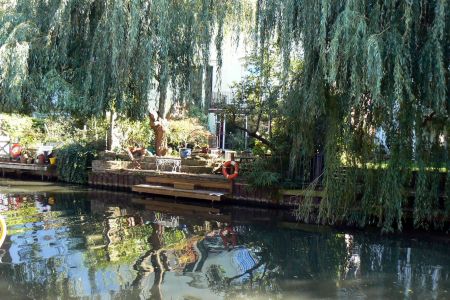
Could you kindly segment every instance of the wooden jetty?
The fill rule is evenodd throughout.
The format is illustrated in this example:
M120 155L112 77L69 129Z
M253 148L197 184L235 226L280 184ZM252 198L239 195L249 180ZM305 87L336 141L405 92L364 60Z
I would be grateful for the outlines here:
M53 176L53 172L54 168L52 168L48 165L30 164L19 163L11 162L0 162L0 168L2 172L2 173L3 178L5 176L5 172L11 171L21 173L27 173L35 175L39 175L41 176L41 180L44 180L44 175L49 176L47 177Z
M240 178L233 181L228 180L220 175L212 174L210 169L207 173L192 173L199 170L189 168L200 168L194 165L196 161L182 160L182 165L181 172L177 171L171 172L173 168L169 168L165 171L157 171L155 163L156 159L154 157L148 159L147 163L151 165L141 165L142 168L133 168L130 161L93 161L91 172L88 173L88 182L90 186L100 188L116 190L133 191L141 194L167 196L171 197L215 201L237 202L265 206L272 206L277 207L281 206L292 207L296 207L303 197L302 192L297 190L279 191L267 189L254 189L246 182ZM182 172L184 167L187 172ZM316 197L321 197L320 192Z
M146 176L146 184L140 184L132 186L132 191L140 193L159 195L170 196L177 198L186 198L215 201L221 201L223 198L232 193L232 182L225 179L221 176L211 175L202 175L192 174L172 173L165 173L153 174L153 176Z

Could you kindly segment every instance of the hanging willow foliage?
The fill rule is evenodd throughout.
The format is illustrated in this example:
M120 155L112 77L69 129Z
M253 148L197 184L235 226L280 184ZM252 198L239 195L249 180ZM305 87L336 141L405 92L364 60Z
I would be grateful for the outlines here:
M155 82L160 93L165 96L169 85L175 93L176 101L183 101L189 93L191 79L195 70L208 64L210 55L210 49L214 36L220 63L224 25L231 15L240 14L244 6L237 0L218 1L206 0L20 0L0 6L0 110L28 112L58 110L82 116L103 114L107 110L113 109L122 114L137 117L143 116L147 110L149 102L155 101L154 105L164 112L166 108L166 97L159 102L149 96Z
M291 174L298 165L298 161L317 150L316 136L321 136L324 141L325 165L324 183L326 196L321 202L317 221L325 223L353 223L365 225L375 221L386 231L401 229L409 186L415 186L414 215L415 226L426 226L433 220L444 220L449 218L448 196L443 206L442 195L444 173L440 174L437 168L449 168L449 156L448 139L450 106L448 92L450 61L450 12L448 0L417 1L349 0L304 1L300 0L257 0L257 37L261 50L274 41L278 42L283 54L284 68L288 69L294 50L299 49L304 60L303 71L291 85L287 103L295 129L291 132L293 143L291 158ZM376 139L381 135L387 149L385 154ZM300 214L300 218L306 219L310 216ZM318 133L316 128L326 128ZM311 212L301 207L299 211Z

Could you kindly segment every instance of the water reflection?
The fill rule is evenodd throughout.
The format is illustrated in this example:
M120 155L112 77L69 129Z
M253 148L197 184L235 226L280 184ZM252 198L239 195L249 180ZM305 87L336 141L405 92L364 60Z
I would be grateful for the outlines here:
M9 193L5 190L0 197L0 211L7 228L1 227L0 252L0 298L11 299L97 298L102 299L265 299L269 297L290 299L331 298L421 298L434 299L450 297L450 258L447 244L427 240L390 238L364 234L352 234L307 227L300 230L289 229L291 224L272 216L278 212L252 209L248 210L189 205L180 203L132 198L128 194L74 190L70 192Z

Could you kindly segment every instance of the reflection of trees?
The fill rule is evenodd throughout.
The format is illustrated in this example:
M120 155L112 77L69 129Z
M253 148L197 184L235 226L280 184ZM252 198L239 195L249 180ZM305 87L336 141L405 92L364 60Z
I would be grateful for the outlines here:
M247 271L250 276L248 282L239 286L236 281L246 273L229 278L220 275L220 270L208 270L215 272L216 276L209 276L211 287L226 293L227 297L231 299L242 293L248 296L282 292L289 288L283 283L293 279L329 282L334 282L334 286L330 285L332 295L334 288L336 293L342 286L355 284L353 279L376 282L377 286L376 292L379 297L383 297L392 293L390 289L395 281L401 285L403 294L407 297L412 292L420 298L428 298L430 294L438 297L441 284L444 278L449 278L450 271L443 266L449 262L446 245L432 243L403 241L398 238L392 239L385 237L381 238L377 235L361 234L352 235L333 232L323 233L305 232L288 230L257 228L251 226L241 229L240 241L248 248L252 249L259 256L259 263L264 270L258 269L258 265ZM357 284L351 288L360 291L361 285ZM430 257L430 252L436 254ZM366 292L361 290L362 294Z
M154 266L154 280L153 285L151 289L151 299L162 299L161 289L161 285L163 280L164 273L167 269L167 256L163 255L162 247L164 246L164 226L156 224L152 224L153 231L150 237L149 241L153 248L153 252L151 258L152 265Z
M277 294L283 291L285 281L293 278L306 280L310 280L313 275L316 280L323 278L336 277L346 259L344 238L339 235L304 233L298 231L254 226L240 227L239 234L239 239L242 244L253 252L258 258L257 263L247 271L232 277L224 277L216 270L208 270L208 279L211 288L217 292L224 292L227 298L232 299L243 293L247 296L266 297L270 294ZM249 279L239 284L239 279L247 275Z
M378 235L369 236L358 235L353 239L360 245L361 251L361 269L365 270L364 276L369 279L374 279L379 277L383 273L394 274L389 280L395 280L402 289L402 293L407 297L412 291L415 298L431 298L427 292L431 291L432 298L439 298L437 292L440 286L442 279L450 277L450 270L442 266L449 266L448 249L448 245L444 244L424 241L419 242L408 239L403 240L398 238L386 238L380 239Z
M161 285L163 281L165 272L170 269L167 254L168 251L176 252L176 250L181 248L183 252L188 245L186 235L179 228L167 228L160 224L152 223L152 231L148 239L151 249L139 258L134 265L134 269L138 271L138 274L132 284L133 287L137 288L142 286L142 282L150 273L154 272L154 278L152 286L150 289L151 295L151 299L163 299L163 296L161 292Z
M38 209L39 205L49 205L48 200L49 195L40 194L32 195L21 195L27 198L21 205L1 213L7 218L8 225L12 227L10 234L20 240L35 241L21 246L14 255L20 258L20 263L11 264L11 258L8 250L3 258L3 262L0 266L0 277L9 282L11 287L20 294L33 298L52 298L56 295L64 299L89 293L80 286L77 278L73 278L68 263L69 257L81 257L79 264L74 267L82 272L88 272L90 282L86 285L92 289L96 288L99 278L95 278L96 273L115 264L123 264L133 260L149 247L146 238L150 233L151 227L147 226L128 226L125 218L118 218L117 222L120 226L120 237L113 246L115 253L119 253L115 262L108 261L109 254L106 247L106 240L102 234L104 228L103 223L104 217L100 214L94 215L88 214L90 207L89 194L79 193L65 193L53 195L50 211L42 212ZM60 251L47 258L41 247L42 243L46 244L47 251ZM9 248L16 242L7 240L4 246ZM117 273L117 280L122 280L121 276ZM37 241L38 237L43 240Z

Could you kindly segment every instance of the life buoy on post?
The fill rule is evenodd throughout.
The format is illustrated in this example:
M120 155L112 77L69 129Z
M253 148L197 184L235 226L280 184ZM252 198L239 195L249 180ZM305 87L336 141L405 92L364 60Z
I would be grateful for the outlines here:
M233 161L228 161L224 163L222 169L222 173L226 179L232 180L238 177L239 166L237 162ZM229 166L233 166L234 168L234 172L231 174L229 174L227 168L231 167Z
M11 149L10 152L11 157L14 159L18 158L21 154L22 150L22 146L21 148L20 144L16 143L14 144L13 144Z

